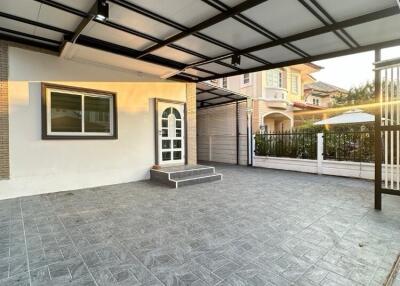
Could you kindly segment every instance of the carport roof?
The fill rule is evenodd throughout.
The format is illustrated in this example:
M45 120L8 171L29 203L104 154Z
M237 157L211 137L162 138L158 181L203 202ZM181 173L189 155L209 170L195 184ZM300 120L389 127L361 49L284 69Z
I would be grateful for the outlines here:
M197 108L203 108L215 106L232 103L245 100L249 97L248 96L229 90L210 84L204 82L200 82L196 84L197 96L196 98L197 102Z
M191 81L201 81L303 63L391 46L400 45L400 10L395 0L260 0L167 0L107 0L110 6L109 17L106 21L96 20L94 13L96 0L77 1L61 0L1 0L0 5L0 38L24 43L59 52L66 53L65 42L74 42L76 47L84 49L94 49L132 59L135 68L140 70L141 65L159 66L162 70L158 72L161 77ZM241 55L241 63L235 66L231 64L231 57Z

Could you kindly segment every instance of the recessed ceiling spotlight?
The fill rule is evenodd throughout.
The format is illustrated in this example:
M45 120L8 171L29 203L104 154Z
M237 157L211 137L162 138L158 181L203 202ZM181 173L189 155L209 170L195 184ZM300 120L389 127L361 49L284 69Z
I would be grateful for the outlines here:
M95 18L100 21L105 21L109 16L109 4L104 0L98 0L97 3L97 9L96 16Z

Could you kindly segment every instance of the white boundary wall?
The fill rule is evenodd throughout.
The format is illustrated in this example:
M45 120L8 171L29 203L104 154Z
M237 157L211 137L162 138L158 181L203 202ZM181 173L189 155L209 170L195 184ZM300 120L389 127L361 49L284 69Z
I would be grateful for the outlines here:
M368 179L374 179L374 163L367 163L344 161L323 160L323 133L318 133L317 154L317 160L302 159L292 158L276 157L254 156L253 163L253 167L258 167L276 169L294 171L309 173L328 175L340 176L357 178Z
M318 165L318 160L297 159L291 158L272 157L254 156L253 167L258 167L276 169L318 174L340 176L357 178L368 179L374 179L374 163L365 163L323 160L320 165L322 166L319 170Z

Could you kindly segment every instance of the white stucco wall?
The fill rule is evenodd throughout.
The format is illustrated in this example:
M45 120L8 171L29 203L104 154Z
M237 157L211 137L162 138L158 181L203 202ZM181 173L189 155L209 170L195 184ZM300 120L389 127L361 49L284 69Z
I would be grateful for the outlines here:
M318 161L314 160L280 157L276 157L254 156L253 166L257 167L273 169L285 170L301 172L318 174L357 178L373 180L374 178L374 163L364 163L344 161L338 161L322 160L320 170L318 170Z
M149 170L154 163L154 97L186 101L186 83L155 82L155 78L125 71L84 63L63 60L57 57L17 48L10 48L9 53L10 153L10 180L0 181L0 199L104 185L134 181L148 178ZM117 92L118 140L41 140L41 82L53 82L59 84Z

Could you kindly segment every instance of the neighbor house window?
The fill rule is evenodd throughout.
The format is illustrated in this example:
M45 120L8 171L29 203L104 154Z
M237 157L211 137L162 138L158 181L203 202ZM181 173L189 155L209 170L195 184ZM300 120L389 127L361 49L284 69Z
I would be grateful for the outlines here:
M319 99L315 98L313 98L313 105L319 105Z
M298 94L299 92L299 75L297 74L291 74L291 89L292 93Z
M222 86L223 88L227 88L228 85L227 78L223 78L222 81Z
M245 73L244 75L243 73L242 79L242 83L245 84L250 84L250 75L249 73Z
M116 138L117 133L116 118L116 103L115 94L108 92L55 85L43 84L42 104L43 110L42 135L43 139L64 138L66 139L71 138L77 139L86 138L107 139Z
M282 71L278 69L273 69L275 70L271 70L267 71L267 87L278 88L283 88L283 75Z

